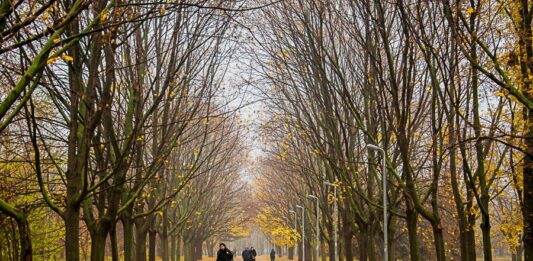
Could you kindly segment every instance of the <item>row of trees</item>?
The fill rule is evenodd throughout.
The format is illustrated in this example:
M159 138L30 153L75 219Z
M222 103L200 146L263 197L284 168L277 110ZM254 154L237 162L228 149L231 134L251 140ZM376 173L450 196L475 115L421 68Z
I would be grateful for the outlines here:
M533 54L531 27L533 2L480 0L456 1L359 1L355 0L315 1L294 0L281 2L259 12L257 20L263 30L257 30L256 41L251 48L255 63L255 76L268 106L270 118L264 124L266 151L262 166L265 187L258 194L264 206L262 219L270 220L274 225L264 226L273 236L300 233L300 225L294 231L292 211L297 203L306 207L305 258L312 261L314 245L315 200L308 200L307 194L317 195L321 207L320 240L327 245L330 261L334 258L334 225L339 226L341 260L379 260L383 255L382 179L387 179L389 260L408 257L412 260L475 260L480 257L487 261L508 248L515 260L520 260L525 249L525 260L533 260L533 166L531 82ZM386 170L381 169L382 154L368 148L368 144L379 145L385 152ZM332 205L335 200L339 206L339 223L334 224ZM323 182L334 182L338 195L335 199L332 188ZM294 240L285 235L286 243Z
M2 0L0 6L1 61L0 144L1 157L0 200L0 260L32 260L33 256L44 258L63 256L68 260L79 260L80 256L90 256L91 260L104 260L108 246L113 260L155 260L157 252L165 260L175 260L184 252L186 260L198 260L204 240L231 236L231 220L238 221L231 213L237 211L239 198L236 192L242 185L238 175L241 162L235 159L244 155L240 123L228 106L234 96L224 88L223 79L234 51L235 30L232 21L242 6L236 1L162 1L68 0L16 1Z

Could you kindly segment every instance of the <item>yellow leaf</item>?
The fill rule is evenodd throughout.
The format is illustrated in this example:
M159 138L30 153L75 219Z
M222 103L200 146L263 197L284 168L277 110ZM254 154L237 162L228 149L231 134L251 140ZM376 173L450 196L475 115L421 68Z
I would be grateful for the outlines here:
M62 55L61 57L64 61L69 62L74 60L73 57L72 57L68 55Z
M108 14L106 10L105 12L101 14L100 19L101 22L105 22L107 20L108 16Z
M47 61L47 64L51 64L59 60L61 58L59 57L51 57L53 58L49 58Z
M470 14L473 14L475 12L474 8L470 6L470 7L467 8L467 12Z

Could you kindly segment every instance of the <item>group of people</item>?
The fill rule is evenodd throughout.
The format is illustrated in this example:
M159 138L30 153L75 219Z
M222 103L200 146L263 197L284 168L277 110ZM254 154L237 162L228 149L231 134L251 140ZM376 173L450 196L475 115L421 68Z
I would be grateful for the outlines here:
M228 249L224 243L220 243L216 261L233 261L234 253ZM252 247L246 247L242 254L243 261L255 261L256 259L257 254L256 250ZM276 254L274 249L273 248L270 254L271 261L275 261L275 256Z
M242 255L243 261L255 261L257 254L256 250L252 247L246 247L244 251L243 249Z

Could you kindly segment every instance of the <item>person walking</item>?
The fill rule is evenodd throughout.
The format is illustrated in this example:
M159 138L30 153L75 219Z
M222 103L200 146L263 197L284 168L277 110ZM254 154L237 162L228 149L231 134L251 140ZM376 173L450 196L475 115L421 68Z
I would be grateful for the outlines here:
M242 255L243 261L253 261L253 256L251 251L250 248L246 247L244 251L243 249Z
M255 249L253 248L255 247L251 247L251 251L250 249L252 256L252 261L255 261L256 259L257 253Z
M274 249L272 249L270 253L270 257L271 261L275 261L276 253Z
M228 249L224 243L220 243L219 245L219 249L217 252L217 257L216 261L233 261L233 253Z

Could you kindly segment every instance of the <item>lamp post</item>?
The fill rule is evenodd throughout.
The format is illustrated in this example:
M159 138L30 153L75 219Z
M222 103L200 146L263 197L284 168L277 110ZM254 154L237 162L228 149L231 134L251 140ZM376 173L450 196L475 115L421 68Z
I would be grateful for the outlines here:
M288 211L293 214L294 214L294 225L295 233L294 231L295 236L294 253L293 257L294 256L297 254L297 213L295 211L291 210Z
M366 148L373 150L379 151L382 155L382 165L383 199L383 226L384 248L384 256L383 260L386 261L388 260L388 235L387 212L387 186L386 163L386 159L385 150L380 147L377 146L372 144L367 144Z
M335 197L334 204L334 250L334 261L338 260L338 238L337 234L338 218L338 214L337 197L337 193L336 186L332 183L326 181L325 180L324 185L333 187L334 191L334 199Z
M305 261L305 208L303 206L297 205L296 204L296 208L300 208L302 211L302 261Z
M316 201L316 261L320 260L319 259L319 254L320 236L320 228L319 224L320 214L319 202L319 198L313 195L308 195L308 198L315 199Z

